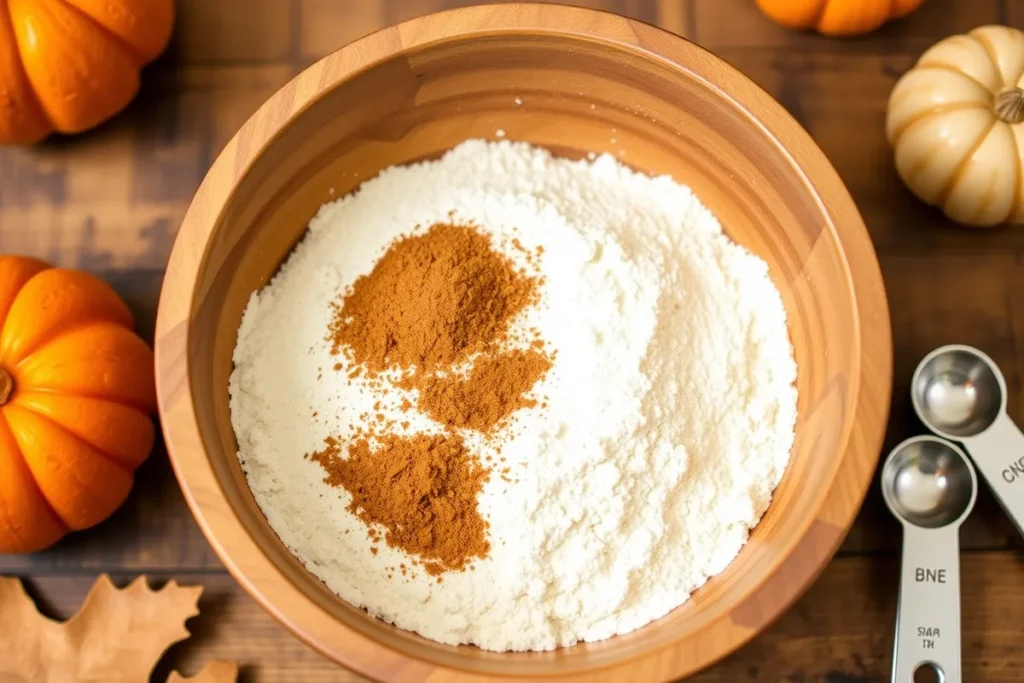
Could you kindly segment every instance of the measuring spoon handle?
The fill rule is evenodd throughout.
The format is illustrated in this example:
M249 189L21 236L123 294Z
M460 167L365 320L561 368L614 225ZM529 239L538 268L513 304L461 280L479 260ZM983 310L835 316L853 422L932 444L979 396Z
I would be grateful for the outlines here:
M976 465L1005 510L1020 532L1024 535L1024 434L1005 413L1001 413L995 422L987 429L979 435L963 439L964 448L970 453Z
M941 670L943 683L961 683L960 610L959 551L958 524L936 529L925 529L905 522L901 570L901 578L893 664L892 683L913 683L915 670L922 664L930 664Z

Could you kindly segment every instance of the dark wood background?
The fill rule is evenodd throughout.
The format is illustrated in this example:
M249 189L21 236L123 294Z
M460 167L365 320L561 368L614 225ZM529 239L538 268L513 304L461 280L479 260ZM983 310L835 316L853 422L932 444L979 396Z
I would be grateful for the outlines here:
M162 271L183 214L206 169L232 134L264 99L305 65L346 42L386 24L465 2L448 0L180 0L176 35L170 51L144 74L143 92L129 110L97 131L76 138L54 139L34 148L0 150L0 251L30 254L105 276L133 306L140 330L151 340ZM896 79L937 39L991 22L1024 28L1024 0L928 0L920 11L867 37L840 41L786 30L762 18L750 0L593 0L581 3L653 22L704 45L741 69L775 96L810 132L840 173L858 204L878 250L891 304L895 351L895 391L887 447L920 430L906 396L911 372L924 353L942 343L963 342L981 347L999 363L1007 378L1011 416L1024 424L1024 227L979 232L958 228L916 201L899 183L884 135L885 102ZM205 587L200 616L188 622L194 636L168 653L153 680L161 681L172 666L193 674L209 658L238 660L247 681L360 681L306 648L269 617L225 573L188 512L161 447L141 469L131 499L111 520L34 556L0 556L0 572L21 576L46 613L59 618L73 614L98 572L109 572L120 585L141 573ZM694 679L705 682L879 683L888 681L895 610L900 533L874 490L847 540L818 582L781 620L741 651ZM964 681L1024 681L1024 566L1021 541L984 488L962 534Z

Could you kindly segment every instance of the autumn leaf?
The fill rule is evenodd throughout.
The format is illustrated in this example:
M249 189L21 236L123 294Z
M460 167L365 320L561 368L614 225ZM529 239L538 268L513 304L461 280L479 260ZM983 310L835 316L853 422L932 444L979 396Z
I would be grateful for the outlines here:
M170 646L189 637L184 621L198 614L197 603L203 587L182 587L172 580L158 591L150 590L144 575L119 591L104 574L99 576L77 614L61 624L40 614L18 579L0 576L0 681L15 683L63 683L67 682L146 683L154 666ZM217 663L191 679L183 679L172 673L169 682L188 680L200 683L234 683L238 667Z

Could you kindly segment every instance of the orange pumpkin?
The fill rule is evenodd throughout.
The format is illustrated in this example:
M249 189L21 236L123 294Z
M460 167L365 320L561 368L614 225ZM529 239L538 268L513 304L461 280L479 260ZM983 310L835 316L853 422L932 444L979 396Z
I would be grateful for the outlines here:
M55 268L35 259L0 255L0 445L0 552L30 552L49 547L71 530L89 528L110 516L125 500L133 484L133 472L146 458L154 443L155 384L152 351L134 332L130 310L109 286L87 273Z
M756 0L759 7L767 15L780 24L796 29L813 29L825 35L842 36L856 35L874 31L888 21L908 15L922 4L924 0Z
M170 37L173 20L173 0L0 0L0 144L26 144L38 141L52 132L75 133L94 127L123 109L138 93L141 67L153 60L163 51Z

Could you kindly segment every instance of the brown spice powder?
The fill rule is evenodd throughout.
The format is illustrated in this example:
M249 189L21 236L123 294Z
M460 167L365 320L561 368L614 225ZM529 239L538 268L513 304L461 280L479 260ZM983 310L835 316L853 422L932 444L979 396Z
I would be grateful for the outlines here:
M492 249L490 237L471 227L440 224L432 226L425 234L399 239L388 249L369 274L356 279L350 292L337 304L329 332L333 355L347 350L355 361L374 374L392 368L431 371L449 366L504 336L513 317L536 298L537 281L518 271L510 260Z
M348 509L369 525L378 523L387 529L384 539L387 544L420 557L427 572L435 576L447 570L463 570L473 558L484 558L489 551L487 524L477 512L477 497L489 475L458 436L418 434L410 437L387 435L380 437L375 447L365 437L349 444L346 457L342 457L341 443L331 436L326 440L324 449L310 456L327 471L326 483L343 487L353 495Z
M349 292L335 303L328 335L334 355L346 353L358 367L348 375L353 378L362 373L378 383L377 390L388 391L385 370L402 370L401 388L419 389L419 407L444 425L490 433L516 410L536 404L525 396L551 365L536 330L529 331L533 341L526 350L507 350L510 322L525 307L537 301L540 281L517 269L512 261L492 249L490 238L473 227L436 224L422 235L403 238L392 244L368 275L358 278ZM479 514L475 502L490 474L456 434L399 436L388 432L395 422L383 423L384 414L375 414L376 423L357 429L354 439L344 449L338 438L328 438L324 449L310 456L325 468L327 484L346 488L353 496L349 509L368 525L379 524L386 528L385 542L421 559L431 575L465 568L473 558L484 558L489 550L486 521ZM460 364L473 360L468 372L458 373ZM408 411L413 405L403 398L399 410Z
M491 431L516 410L535 406L537 402L525 396L552 365L550 360L538 350L532 348L527 350L513 350L476 360L467 377L452 376L434 377L422 382L419 406L435 420L452 427L469 429L486 433Z

